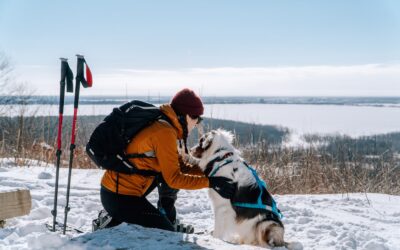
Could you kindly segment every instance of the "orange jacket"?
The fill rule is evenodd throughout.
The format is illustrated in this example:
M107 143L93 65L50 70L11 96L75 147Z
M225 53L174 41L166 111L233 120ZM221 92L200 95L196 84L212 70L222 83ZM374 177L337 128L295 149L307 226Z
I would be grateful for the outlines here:
M155 122L148 127L139 132L129 144L126 149L126 154L141 153L152 151L156 154L156 158L131 158L130 161L139 169L151 170L161 172L162 176L167 184L172 188L179 189L199 189L208 187L209 183L207 178L196 167L191 170L187 170L183 173L180 167L183 163L179 161L179 156L177 146L177 140L181 140L183 136L183 130L174 111L170 105L163 105L159 108L171 121L173 125L161 120ZM119 180L118 193L126 195L141 196L145 193L153 181L155 177L132 174L133 175L119 173ZM116 192L116 179L117 173L113 171L107 170L104 174L100 185L113 192Z

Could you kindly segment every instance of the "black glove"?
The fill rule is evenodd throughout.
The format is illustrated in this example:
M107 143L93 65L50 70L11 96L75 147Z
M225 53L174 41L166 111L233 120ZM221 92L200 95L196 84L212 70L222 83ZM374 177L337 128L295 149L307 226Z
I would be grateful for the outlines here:
M224 177L209 177L209 187L214 189L217 193L223 197L223 198L228 199L232 198L234 196L236 189L236 183L232 180L228 178Z

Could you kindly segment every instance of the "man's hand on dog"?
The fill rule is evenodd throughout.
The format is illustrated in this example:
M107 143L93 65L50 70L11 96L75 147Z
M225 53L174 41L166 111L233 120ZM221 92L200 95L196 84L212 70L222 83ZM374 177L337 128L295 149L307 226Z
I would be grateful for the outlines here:
M209 187L212 188L222 197L226 199L230 199L234 196L236 189L237 183L233 182L234 181L230 179L225 177L209 177Z

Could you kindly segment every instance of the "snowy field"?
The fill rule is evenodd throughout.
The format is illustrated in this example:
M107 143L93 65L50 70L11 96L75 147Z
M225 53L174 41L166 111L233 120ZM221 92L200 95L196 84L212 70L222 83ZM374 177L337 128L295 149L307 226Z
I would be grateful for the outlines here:
M91 233L91 220L96 217L98 212L101 208L99 197L99 184L102 174L101 170L73 170L70 204L71 210L68 217L68 223L86 232L82 234L71 234L64 236L50 232L45 228L45 223L51 221L51 212L53 204L54 180L55 172L54 167L32 166L37 164L30 164L32 167L14 167L9 161L1 161L0 166L0 190L9 190L19 188L29 188L32 196L32 209L29 215L8 220L6 228L0 230L0 249L188 249L261 249L253 246L234 245L214 238L209 234L213 227L213 214L206 190L192 191L180 191L177 203L178 213L182 222L193 224L197 233L190 235L145 228L139 226L123 224L115 228L102 230ZM390 249L400 249L400 196L394 196L379 194L357 194L337 195L293 195L275 196L279 206L285 216L286 240L293 242L294 249L367 249L371 250ZM67 169L62 169L60 175L60 188L58 214L58 221L63 221ZM148 198L155 205L158 196L154 191ZM274 248L282 250L286 248Z

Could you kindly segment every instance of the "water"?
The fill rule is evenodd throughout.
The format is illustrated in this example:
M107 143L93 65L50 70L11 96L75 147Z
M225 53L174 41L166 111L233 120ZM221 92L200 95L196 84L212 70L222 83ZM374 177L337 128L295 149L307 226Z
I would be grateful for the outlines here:
M400 131L400 108L392 107L347 106L329 105L292 105L282 104L278 105L270 104L229 104L225 105L211 105L206 108L206 116L211 116L215 118L221 118L261 124L281 125L301 134L308 133L339 133L357 136Z
M392 106L394 107L385 106L381 107L367 106L327 105L278 104L211 104L205 106L205 116L220 119L227 119L252 123L283 126L289 128L294 134L301 135L307 133L315 133L326 134L339 133L354 136L368 135L400 131L400 107ZM30 105L25 107L25 115L51 115L56 116L58 113L58 105ZM105 115L111 112L114 105L80 105L78 115ZM14 110L7 107L7 115L14 116L18 115L22 108L17 106ZM66 105L64 111L64 115L72 115L73 111L73 105Z

